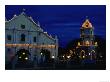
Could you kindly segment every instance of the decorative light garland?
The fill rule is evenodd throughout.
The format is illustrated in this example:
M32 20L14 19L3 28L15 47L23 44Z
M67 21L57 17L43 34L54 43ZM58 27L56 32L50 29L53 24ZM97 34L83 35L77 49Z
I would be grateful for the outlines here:
M55 48L57 46L55 45L43 45L31 44L5 44L6 47L23 47L36 48Z

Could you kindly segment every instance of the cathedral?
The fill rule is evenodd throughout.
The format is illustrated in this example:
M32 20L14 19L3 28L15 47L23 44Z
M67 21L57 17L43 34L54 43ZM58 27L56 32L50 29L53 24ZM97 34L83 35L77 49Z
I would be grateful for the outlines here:
M88 59L92 60L96 59L96 55L97 51L96 53L96 47L98 46L97 42L94 42L95 37L94 36L94 28L90 22L89 19L86 19L84 23L82 25L80 29L80 42L78 42L78 44L76 48L77 50L77 54L78 54L80 59Z
M36 62L39 63L42 57L43 61L47 60L52 59L56 59L58 55L58 39L56 35L54 38L50 35L47 34L47 32L44 32L39 23L40 22L35 23L32 18L33 17L28 17L25 12L22 12L21 14L17 16L18 15L14 15L12 19L10 20L6 20L5 23L5 60L6 64L13 60L14 62L23 61L34 61L32 60L36 59Z

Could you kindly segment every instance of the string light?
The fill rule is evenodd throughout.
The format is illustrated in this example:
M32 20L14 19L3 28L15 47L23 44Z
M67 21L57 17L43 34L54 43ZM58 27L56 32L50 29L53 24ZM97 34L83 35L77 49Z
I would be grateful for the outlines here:
M24 55L25 55L24 51L23 54Z
M55 45L43 45L31 44L5 44L5 46L10 47L28 47L33 48L31 47L38 48L55 48L57 46Z
M21 59L21 55L19 58Z

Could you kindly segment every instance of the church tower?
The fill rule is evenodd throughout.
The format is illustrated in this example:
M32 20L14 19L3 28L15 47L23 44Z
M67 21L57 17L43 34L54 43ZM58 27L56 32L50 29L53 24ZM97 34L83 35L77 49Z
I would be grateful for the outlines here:
M79 58L84 59L92 59L90 60L96 59L96 50L95 50L97 46L97 42L94 42L94 28L89 20L90 19L86 19L82 25L80 29L80 42L78 42L78 46L76 47L78 52Z
M81 29L80 27L80 31L81 45L84 46L90 46L94 45L94 29L92 25L89 20L90 19L86 19L84 23L83 22Z

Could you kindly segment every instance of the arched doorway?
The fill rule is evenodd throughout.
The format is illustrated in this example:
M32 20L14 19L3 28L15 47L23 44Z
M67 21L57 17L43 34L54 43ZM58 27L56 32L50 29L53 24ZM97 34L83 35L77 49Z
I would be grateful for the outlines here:
M85 58L85 51L83 50L81 50L80 54L80 58L83 59Z
M41 49L40 54L41 54L44 59L45 57L45 62L51 61L50 60L51 58L50 51L46 49Z
M30 54L28 50L24 49L20 49L20 50L16 52L17 58L19 62L24 62L29 61L29 58Z
M91 60L96 59L96 53L93 49L91 52L91 56L90 54L91 58L90 56Z

